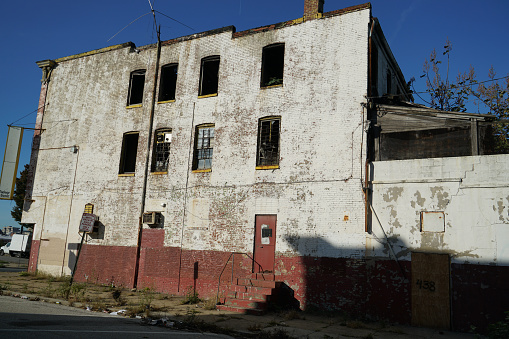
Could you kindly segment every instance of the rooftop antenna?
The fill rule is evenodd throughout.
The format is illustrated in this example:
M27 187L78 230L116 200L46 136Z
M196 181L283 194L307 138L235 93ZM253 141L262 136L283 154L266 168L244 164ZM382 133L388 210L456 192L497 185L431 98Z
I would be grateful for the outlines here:
M156 18L155 11L152 4L150 0L148 0L149 6L150 4L151 11L152 15L153 13L154 25L156 29L158 43L160 43L160 26L158 27L156 22Z
M161 12L154 9L152 2L148 0L149 5L151 9L151 11L144 14L140 16L134 20L124 27L110 38L106 41L108 42L111 40L124 30L129 26L146 15L151 14L153 15L154 24L157 32L157 38L159 43L160 41L160 25L158 28L156 21L156 16L155 14L156 12L190 29L191 30L195 31L195 29L171 17Z

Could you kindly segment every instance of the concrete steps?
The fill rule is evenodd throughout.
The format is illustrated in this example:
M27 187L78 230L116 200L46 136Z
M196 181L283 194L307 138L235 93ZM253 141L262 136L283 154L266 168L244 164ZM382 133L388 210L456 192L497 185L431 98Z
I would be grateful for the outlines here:
M259 315L263 314L267 311L269 303L273 300L281 283L276 280L276 276L273 274L261 273L253 273L250 277L244 278L239 278L235 279L234 284L229 287L225 297L220 301L224 304L217 306L217 309L222 310L246 314L250 314Z

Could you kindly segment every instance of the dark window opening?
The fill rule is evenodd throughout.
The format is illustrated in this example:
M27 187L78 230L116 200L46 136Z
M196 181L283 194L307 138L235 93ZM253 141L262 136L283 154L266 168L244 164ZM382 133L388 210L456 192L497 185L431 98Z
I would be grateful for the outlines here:
M378 51L376 46L372 46L371 63L371 75L372 79L371 80L372 96L378 96L378 78L379 80L378 73Z
M274 117L272 118L259 119L258 139L257 166L274 166L279 165L279 149L280 127L280 117Z
M125 133L123 137L121 156L119 170L119 174L134 173L135 171L138 142L139 132L132 132L130 133Z
M142 104L143 98L143 94L145 79L145 70L137 70L130 73L130 80L128 98L127 106Z
M170 148L172 139L172 133L170 129L163 129L155 131L155 137L153 150L151 170L153 172L166 172L168 169L168 165L170 152Z
M176 64L169 64L171 65L166 65L161 68L161 73L159 93L158 102L166 101L175 100L176 84L177 83L178 65Z
M262 60L261 83L261 87L265 87L279 85L283 84L284 58L284 54L285 44L273 44L263 48Z
M211 169L212 161L214 138L214 125L203 125L196 128L195 143L195 149L193 159L193 170L202 170Z
M391 72L388 68L387 73L387 77L386 82L387 80L386 88L386 92L387 94L391 94L392 92L392 77Z
M202 59L201 64L200 85L199 96L217 94L218 90L218 76L220 60L220 56L211 56Z

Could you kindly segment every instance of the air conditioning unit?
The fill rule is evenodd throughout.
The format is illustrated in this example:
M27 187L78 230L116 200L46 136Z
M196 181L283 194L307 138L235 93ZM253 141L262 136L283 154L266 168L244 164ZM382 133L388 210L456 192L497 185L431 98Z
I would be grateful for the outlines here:
M159 212L145 212L147 213L143 213L143 217L142 220L143 224L155 225L160 223L161 219L161 213Z
M172 133L165 133L164 136L164 142L169 143L171 143L172 139Z

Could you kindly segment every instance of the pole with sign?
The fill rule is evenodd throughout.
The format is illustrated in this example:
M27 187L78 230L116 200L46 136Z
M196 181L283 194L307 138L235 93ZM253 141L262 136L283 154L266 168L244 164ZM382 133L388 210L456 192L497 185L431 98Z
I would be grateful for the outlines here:
M97 216L93 214L93 205L88 203L85 207L85 212L82 216L79 227L79 231L82 235L81 241L79 246L77 255L70 281L70 285L72 285L77 266L79 259L82 247L86 233L92 233L95 223L96 219L97 221Z

